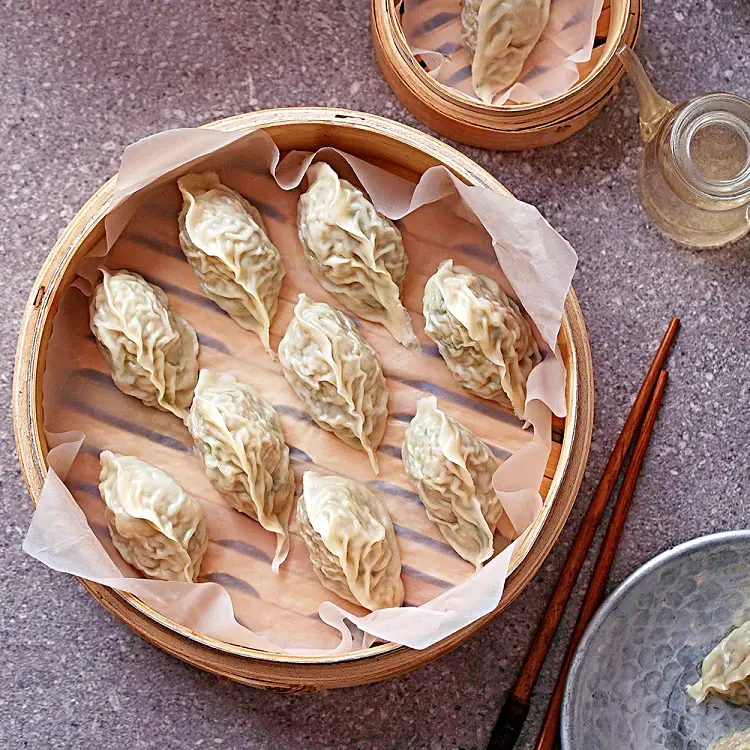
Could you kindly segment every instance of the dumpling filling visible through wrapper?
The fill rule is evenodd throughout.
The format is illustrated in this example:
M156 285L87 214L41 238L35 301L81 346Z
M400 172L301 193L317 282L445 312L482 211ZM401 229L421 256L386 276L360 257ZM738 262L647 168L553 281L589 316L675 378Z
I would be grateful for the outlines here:
M530 325L517 304L504 293L495 281L464 266L454 266L452 260L445 260L426 284L424 298L425 333L438 345L439 352L458 383L467 390L481 397L511 405L518 418L524 418L526 397L526 384L531 371L541 360L541 355Z
M579 69L591 60L598 33L606 33L606 29L598 26L604 0L489 0L403 0L402 27L411 52L436 81L468 99L494 105L537 103L560 96L580 80Z
M170 476L159 468L136 457L119 455L105 450L101 454L100 494L106 505L105 518L114 545L125 560L151 578L169 581L193 581L198 575L202 559L208 545L208 539L204 511L199 502L192 497Z
M508 89L518 78L526 60L539 39L549 17L550 0L463 0L461 17L464 28L463 41L472 56L472 83L477 94L484 103L491 103L496 95Z
M324 303L314 303L306 294L301 294L294 311L295 315L279 345L279 359L286 378L310 415L320 427L331 432L348 445L366 452L375 473L379 472L376 452L386 429L388 392L377 352L358 334L348 317Z
M285 272L279 252L267 236L260 213L238 193L222 184L215 173L188 174L177 181L184 200L183 209L179 217L181 246L204 292L241 326L259 336L267 352L273 354L270 343L270 327L277 308L279 293Z
M554 461L550 460L551 412L564 415L564 361L555 350L563 306L575 264L575 253L533 208L500 192L464 184L444 167L431 168L417 182L396 176L407 164L395 164L392 174L352 155L333 151L280 153L266 131L179 130L140 141L126 151L104 238L78 268L80 279L63 293L48 346L43 391L47 432L84 431L85 441L72 465L63 460L81 445L62 435L49 457L50 471L24 548L50 567L135 595L162 616L209 639L272 652L307 655L358 650L379 639L418 649L429 647L497 609L507 575L522 559L519 543L504 544L535 522ZM550 349L529 377L527 417L535 431L527 430L501 406L469 396L459 388L432 346L419 353L403 348L382 326L353 320L359 334L377 350L387 382L389 418L377 455L381 473L375 478L366 457L315 425L284 378L280 364L264 354L259 339L237 326L202 290L180 247L177 224L183 201L176 182L180 175L210 170L222 176L222 182L261 208L287 271L271 337L280 340L292 318L297 294L304 292L338 307L311 273L296 238L296 216L303 175L314 160L330 161L344 175L349 168L377 211L399 225L411 263L400 298L409 310L419 310L426 280L444 256L509 283ZM106 263L138 270L166 290L173 309L193 324L201 341L201 366L248 384L277 412L283 429L269 444L266 487L289 488L278 497L278 515L285 515L282 497L293 502L282 442L288 446L290 465L297 473L346 474L382 500L392 520L402 566L405 606L370 611L339 601L319 582L302 539L293 540L283 570L272 576L279 535L234 508L233 499L253 499L244 487L220 492L192 451L192 439L181 420L125 396L112 384L88 328L86 282L96 283L88 269L99 267L109 251ZM399 449L419 396L437 392L443 409L484 440L493 453L505 460L496 472L498 492L514 529L495 536L495 555L477 571L454 551L431 521L404 472ZM99 452L107 447L147 458L177 479L204 506L211 542L201 566L201 583L165 582L118 570L96 485ZM245 452L230 447L246 415L232 409L215 414L217 452L229 451L221 465L234 477ZM203 402L204 386L199 386L197 402Z
M170 310L168 298L161 289L149 283L139 274L125 270L111 271L102 267L103 279L95 288L90 300L90 326L101 352L108 364L114 382L123 393L138 398L148 406L153 406L172 413L184 420L193 397L193 391L198 378L198 341L195 330L185 319Z
M400 606L404 598L404 588L401 579L401 561L392 521L384 504L372 491L362 484L343 477L319 475L313 472L305 472L303 479L303 493L299 499L297 509L297 522L316 574L323 585L345 599L371 610Z
M382 324L396 340L408 347L418 349L419 343L413 331L410 317L400 298L408 262L400 232L390 220L380 214L361 192L346 180L342 180L328 164L319 161L308 169L309 187L299 200L298 215L299 237L312 272L321 285L353 313L365 320Z
M406 431L402 449L404 467L424 506L430 520L434 522L453 549L463 558L478 567L492 556L494 549L493 540L495 529L504 510L492 486L492 477L499 464L489 448L469 430L437 408L437 400L433 395L418 400L416 414Z
M200 374L187 424L203 461L209 479L214 487L234 508L256 520L277 537L276 551L273 561L273 572L277 571L286 558L289 548L288 528L295 486L294 475L289 463L289 449L285 443L278 416L272 406L248 386L237 381L231 374L203 369Z

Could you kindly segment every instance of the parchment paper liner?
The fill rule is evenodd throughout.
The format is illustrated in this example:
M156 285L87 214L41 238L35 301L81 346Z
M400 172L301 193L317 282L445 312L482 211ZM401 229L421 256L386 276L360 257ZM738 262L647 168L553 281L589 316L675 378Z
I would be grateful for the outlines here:
M263 131L226 133L212 130L184 129L159 133L125 150L110 214L106 218L107 238L79 265L79 279L64 294L49 345L44 396L50 470L23 549L52 568L133 593L167 618L212 638L255 649L302 654L345 652L382 639L417 648L427 647L495 609L501 597L514 546L498 533L495 558L477 573L450 549L426 515L405 475L400 458L400 441L420 395L435 392L440 406L482 437L504 461L494 480L507 514L500 528L510 538L524 532L541 507L540 486L551 447L551 412L565 416L565 370L555 350L564 301L577 260L574 252L533 207L484 188L466 186L441 167L430 168L416 185L352 156L327 148L312 154L292 151L280 162L277 147ZM379 455L381 474L374 477L366 458L311 423L257 337L241 329L203 295L179 248L176 219L182 202L174 180L186 171L211 169L261 209L269 234L283 255L287 272L271 337L275 348L287 325L299 290L340 307L312 278L295 235L297 187L313 158L329 161L344 176L359 180L379 210L400 222L410 263L403 297L426 351L416 355L397 344L383 328L360 321L360 332L379 351L389 386L389 424ZM210 487L181 420L125 396L114 387L88 327L87 297L101 265L134 269L166 290L172 308L191 322L200 334L200 366L226 369L258 389L278 409L299 485L305 468L349 475L372 486L384 498L396 526L404 569L406 607L369 613L332 595L318 583L293 522L290 555L277 577L269 571L275 539L255 522L229 508ZM461 392L423 330L421 299L425 281L445 256L492 276L519 299L533 320L547 355L528 380L527 415L533 434L504 408ZM98 495L98 452L105 448L141 456L174 475L206 508L211 543L201 570L201 583L172 583L141 579L115 552L103 521L103 504Z
M527 59L518 80L509 88L495 96L493 105L499 106L510 100L516 103L535 103L556 97L568 91L579 79L578 64L589 61L592 53L597 22L602 10L603 0L551 0L549 19L540 39ZM479 101L472 84L471 57L461 42L461 0L403 0L402 26L412 53L421 56L429 72L436 80L475 101Z

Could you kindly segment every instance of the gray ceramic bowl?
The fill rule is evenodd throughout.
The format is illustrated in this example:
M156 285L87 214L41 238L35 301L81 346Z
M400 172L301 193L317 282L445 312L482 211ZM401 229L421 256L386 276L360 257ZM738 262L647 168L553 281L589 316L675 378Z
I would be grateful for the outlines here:
M733 706L711 695L699 706L686 694L685 688L699 679L701 659L730 631L750 618L750 530L719 533L693 540L658 555L624 581L599 609L582 638L569 672L562 711L561 736L563 750L704 750L710 743L737 730L750 727L750 709Z

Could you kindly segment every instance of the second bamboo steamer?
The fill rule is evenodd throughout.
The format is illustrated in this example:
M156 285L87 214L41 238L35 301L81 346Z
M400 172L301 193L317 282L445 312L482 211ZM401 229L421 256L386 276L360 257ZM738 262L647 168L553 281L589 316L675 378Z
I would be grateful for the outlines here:
M640 28L642 13L642 0L605 0L597 25L591 61L579 66L580 80L562 95L537 103L492 105L470 100L432 78L412 54L401 26L401 3L397 0L371 0L371 28L376 57L386 80L396 95L412 114L443 136L468 145L501 150L521 150L554 144L564 140L582 129L598 115L605 103L615 95L624 70L615 54L620 45L634 46Z

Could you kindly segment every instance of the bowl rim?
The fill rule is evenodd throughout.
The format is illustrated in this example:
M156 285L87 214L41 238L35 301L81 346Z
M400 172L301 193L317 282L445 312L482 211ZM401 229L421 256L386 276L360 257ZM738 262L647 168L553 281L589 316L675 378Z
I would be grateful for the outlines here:
M471 99L455 91L448 86L437 81L419 65L406 39L398 14L399 0L371 0L372 4L373 26L381 27L380 18L387 20L387 29L402 60L414 80L425 86L435 94L459 108L476 114L501 116L505 114L526 113L536 113L552 106L564 104L578 95L587 87L603 78L607 72L611 62L617 66L617 79L625 72L623 67L616 57L616 52L627 32L631 16L636 16L635 38L637 38L642 16L642 0L624 0L623 16L624 20L617 34L617 40L608 54L596 63L596 68L561 94L538 102L534 102L494 105Z
M29 428L33 429L36 412L34 382L37 376L38 342L43 324L39 310L47 310L67 268L69 257L101 221L109 206L114 185L114 176L102 185L87 201L60 236L45 260L32 287L21 325L14 376L14 431L24 478L33 501L37 497L47 470L46 459L35 441L28 438ZM523 575L517 569L517 576L524 584L499 606L507 606L538 570L561 531L574 502L586 466L593 421L593 376L590 350L584 322L572 287L567 298L563 323L571 343L573 395L570 412L579 415L565 431L563 446L570 442L556 469L552 485L558 492L565 481L568 485L565 508L552 508L556 503L545 503L545 517L530 540L524 559L538 546L537 542L553 511L558 510L551 536L539 549L538 557ZM255 111L208 123L202 127L230 130L270 127L277 125L342 124L370 131L420 150L441 163L448 151L453 161L449 168L494 190L510 194L498 180L467 156L434 137L403 124L371 114L326 107L302 107ZM119 593L82 579L82 583L96 599L137 632L181 659L183 654L164 645L163 633L151 632L146 624L127 619L129 610L137 610L152 623L200 646L248 661L325 666L335 662L340 664L412 650L398 644L388 643L362 651L327 657L313 657L262 652L216 641L171 622L128 593ZM496 610L425 651L433 654L415 666L457 646L496 615ZM576 451L580 462L569 477L569 465ZM570 321L572 316L579 326L577 345ZM66 248L63 258L55 257L55 250ZM32 347L30 361L26 349ZM212 669L211 664L200 664L205 668Z
M618 606L634 585L668 563L696 550L722 544L734 539L750 540L750 529L737 529L708 534L678 544L658 554L645 563L624 579L604 601L588 625L578 645L566 679L561 711L560 736L562 750L578 750L573 746L572 729L572 710L574 687L579 678L586 657L589 652L590 644L605 621Z

